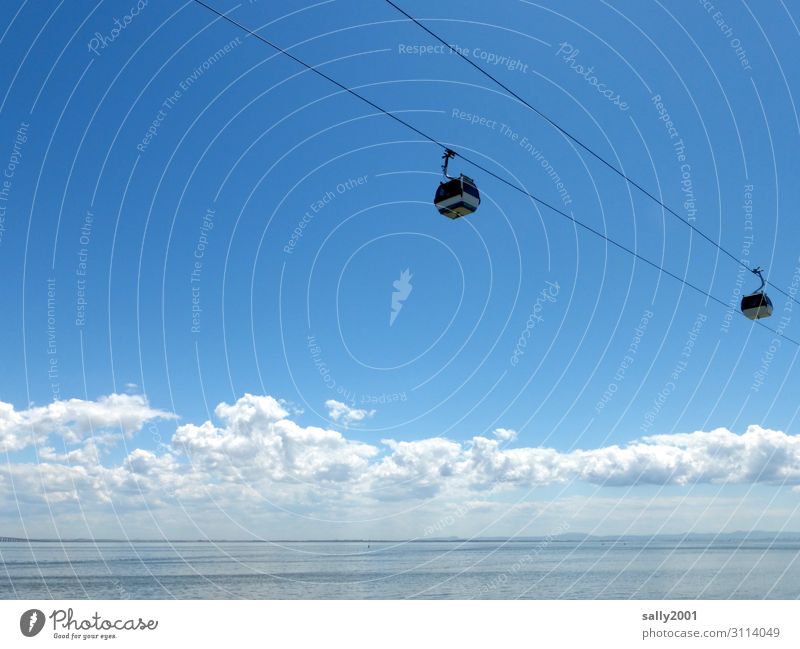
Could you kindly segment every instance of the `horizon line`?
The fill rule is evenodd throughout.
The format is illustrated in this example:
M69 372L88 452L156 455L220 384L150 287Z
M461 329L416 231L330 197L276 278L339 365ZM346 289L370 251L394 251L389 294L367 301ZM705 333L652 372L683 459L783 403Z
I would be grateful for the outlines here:
M578 532L569 532L556 535L500 536L461 537L457 536L406 538L297 538L293 539L215 538L107 538L65 537L29 538L10 536L0 536L0 543L185 543L368 543L473 542L526 542L547 540L553 542L598 541L621 541L635 539L675 539L686 540L701 537L724 538L728 539L754 536L778 538L783 537L800 537L800 531L738 530L730 532L684 532L649 534L594 534Z

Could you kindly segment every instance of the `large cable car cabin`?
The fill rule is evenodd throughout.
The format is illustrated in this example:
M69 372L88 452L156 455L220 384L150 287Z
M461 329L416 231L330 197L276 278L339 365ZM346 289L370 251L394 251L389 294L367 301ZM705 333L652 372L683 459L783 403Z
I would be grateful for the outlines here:
M748 319L755 320L771 316L773 312L773 306L770 299L763 290L766 282L763 277L761 268L750 269L761 279L761 285L758 290L753 293L743 297L741 303L741 311Z
M440 213L448 218L455 219L475 212L480 204L480 195L474 180L462 174L457 177L448 176L448 161L457 154L447 148L443 156L444 162L442 167L444 175L447 180L441 182L436 192L434 203Z

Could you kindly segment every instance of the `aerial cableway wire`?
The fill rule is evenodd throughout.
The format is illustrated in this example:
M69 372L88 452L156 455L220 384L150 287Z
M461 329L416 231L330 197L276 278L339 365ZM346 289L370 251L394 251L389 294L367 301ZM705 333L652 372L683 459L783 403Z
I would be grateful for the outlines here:
M481 66L468 58L463 52L445 40L391 0L384 0L391 6L449 49L453 53L457 55L550 124L557 130L630 184L655 202L671 215L686 225L738 265L752 272L751 267L737 257L708 235L684 218L647 189L592 149L578 138L562 127L543 112L531 104L508 86L499 80ZM799 301L790 294L771 282L764 282L800 306Z
M692 283L666 269L636 252L627 246L618 242L578 219L493 172L474 160L457 153L461 159L506 185L607 242L717 303L726 309L731 309L731 306ZM313 66L306 63L286 50L220 11L200 0L192 0L194 2L289 58L380 112L413 131L425 139L443 149L453 149L397 116ZM799 347L800 342L777 331L757 320L753 322Z

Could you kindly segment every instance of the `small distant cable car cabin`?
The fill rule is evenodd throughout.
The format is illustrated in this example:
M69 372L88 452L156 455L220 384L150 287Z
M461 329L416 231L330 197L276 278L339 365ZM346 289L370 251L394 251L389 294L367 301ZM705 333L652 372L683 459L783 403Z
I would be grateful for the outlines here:
M755 320L771 316L773 312L773 305L770 299L763 290L765 285L765 281L762 275L762 268L751 269L761 280L761 285L759 289L751 294L744 296L741 301L741 311L748 319Z
M755 320L771 316L773 312L773 306L771 300L765 293L757 292L743 297L741 303L741 311L748 319Z
M446 180L441 182L435 194L434 203L439 212L448 218L455 219L475 212L480 204L480 195L474 180L462 174L458 177L452 177L448 175L448 163L450 158L456 156L455 152L447 149L443 155L444 163L442 168Z
M479 192L473 180L466 176L461 176L441 183L437 190L434 201L438 210L442 215L455 219L475 212L480 204L480 197Z

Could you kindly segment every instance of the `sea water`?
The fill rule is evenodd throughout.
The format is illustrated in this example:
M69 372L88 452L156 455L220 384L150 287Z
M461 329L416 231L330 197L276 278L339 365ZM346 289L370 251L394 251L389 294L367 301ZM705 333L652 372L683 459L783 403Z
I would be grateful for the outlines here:
M556 541L332 542L0 542L0 598L34 599L215 599L390 599L413 598L454 599L495 598L567 599L800 598L800 542L772 541L668 542L654 541Z

